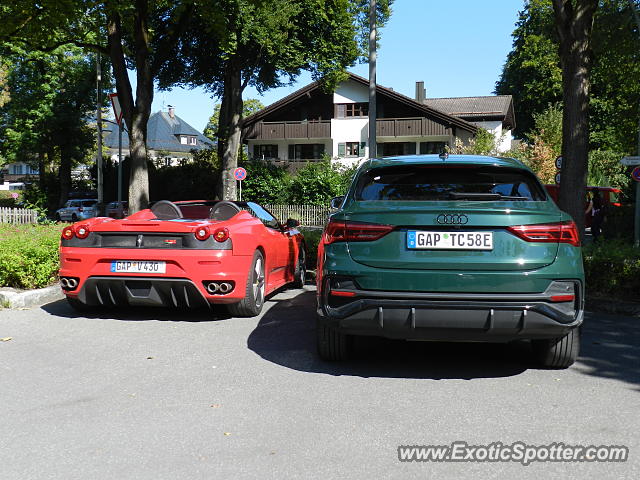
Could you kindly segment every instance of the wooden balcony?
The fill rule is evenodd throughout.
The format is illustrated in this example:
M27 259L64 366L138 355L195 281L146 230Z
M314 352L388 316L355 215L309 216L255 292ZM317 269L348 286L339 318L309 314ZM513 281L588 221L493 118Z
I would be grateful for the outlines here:
M412 137L433 136L449 136L451 133L451 128L426 118L417 117L413 118L390 118L378 119L376 123L376 135L379 137L399 137L408 136Z
M298 121L276 122L258 122L251 126L246 135L247 139L267 140L288 139L303 139L326 138L331 138L331 124L329 120L322 120L318 121Z

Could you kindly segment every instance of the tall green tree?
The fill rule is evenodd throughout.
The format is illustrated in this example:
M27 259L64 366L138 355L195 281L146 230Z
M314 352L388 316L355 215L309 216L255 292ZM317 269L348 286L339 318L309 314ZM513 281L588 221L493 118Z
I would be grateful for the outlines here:
M329 88L345 77L345 68L353 64L363 52L359 47L362 34L363 13L366 9L364 0L216 0L198 9L176 57L192 59L188 62L167 63L160 76L160 86L182 83L193 86L203 86L221 99L218 134L218 154L222 164L222 179L217 192L219 198L236 199L236 182L232 175L237 164L237 153L241 138L243 111L243 93L247 86L255 86L259 92L291 82L304 70L311 72L313 79L322 79ZM381 21L388 17L390 0L379 1Z
M133 0L127 3L116 0L43 0L34 3L27 0L16 0L0 8L0 39L48 52L62 45L74 45L107 56L110 60L117 91L129 137L131 164L129 188L129 199L130 211L134 212L147 206L149 197L146 142L147 124L151 111L156 75L168 59L175 61L175 49L182 33L187 29L195 4L194 0ZM135 95L129 77L130 70L135 71L136 82Z
M217 102L214 106L214 110L204 130L203 134L211 139L217 138L219 126L221 104ZM258 99L248 99L243 101L243 119L257 112L266 106Z
M86 160L95 144L95 131L89 127L86 120L95 110L96 86L92 76L93 64L79 48L59 48L50 53L30 52L14 48L9 48L5 45L2 51L5 57L11 60L7 76L7 83L12 95L11 101L0 110L0 135L4 140L0 145L5 162L22 162L39 167L42 191L48 190L46 180L52 167L57 170L57 191L47 193L56 194L59 206L66 201L71 185L71 170L73 166Z

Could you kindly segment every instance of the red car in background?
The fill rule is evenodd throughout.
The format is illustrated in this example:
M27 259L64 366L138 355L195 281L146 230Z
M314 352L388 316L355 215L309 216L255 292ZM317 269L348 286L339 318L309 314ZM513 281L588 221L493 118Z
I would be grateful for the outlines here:
M585 196L585 211L589 201L589 199L594 192L598 192L604 205L608 207L621 207L622 193L621 189L613 187L609 187L587 186ZM554 201L558 204L559 186L556 184L545 184L545 188ZM586 213L585 218L585 228L591 227L592 216Z
M299 222L290 219L284 226L264 208L252 202L208 201L184 201L180 202L158 201L149 209L142 210L122 220L98 216L63 228L60 251L60 284L70 305L80 311L95 307L138 306L158 306L188 308L225 304L233 316L253 316L260 313L266 295L289 283L301 288L305 279L305 247L303 235L296 228Z

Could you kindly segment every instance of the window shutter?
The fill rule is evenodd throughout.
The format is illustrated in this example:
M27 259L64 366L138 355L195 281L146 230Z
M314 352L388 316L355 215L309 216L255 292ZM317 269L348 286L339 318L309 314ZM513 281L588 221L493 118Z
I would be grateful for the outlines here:
M346 144L344 143L339 143L338 146L338 156L340 157L344 157L346 154Z
M346 114L346 105L344 104L337 104L336 107L336 117L339 118L345 118Z

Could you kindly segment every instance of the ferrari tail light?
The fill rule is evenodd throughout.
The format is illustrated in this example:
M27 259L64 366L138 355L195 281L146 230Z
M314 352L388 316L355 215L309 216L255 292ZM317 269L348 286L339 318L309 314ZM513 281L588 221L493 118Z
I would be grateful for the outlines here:
M210 233L209 228L206 226L201 226L196 229L194 233L196 239L203 241L210 237Z
M83 224L83 225L78 226L75 230L75 234L79 239L83 239L87 238L90 232L90 231L88 226Z
M213 236L216 241L221 243L226 241L229 237L229 232L227 228L219 228L214 232Z
M522 239L528 242L557 243L566 243L578 247L580 246L580 239L576 225L572 220L567 222L557 223L528 225L514 226L508 228L507 230Z
M353 242L373 241L383 237L396 227L390 225L366 223L343 221L335 221L331 220L327 226L324 233L324 242L327 244L344 241Z
M62 231L62 238L68 240L72 239L74 236L74 230L72 226L66 226Z

